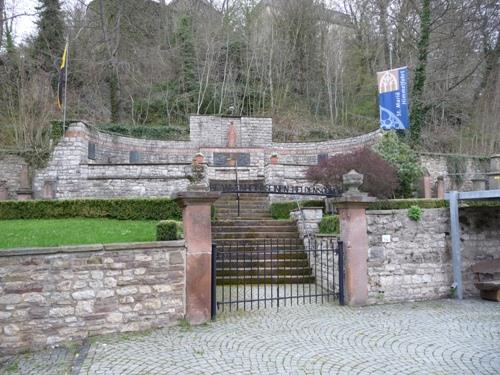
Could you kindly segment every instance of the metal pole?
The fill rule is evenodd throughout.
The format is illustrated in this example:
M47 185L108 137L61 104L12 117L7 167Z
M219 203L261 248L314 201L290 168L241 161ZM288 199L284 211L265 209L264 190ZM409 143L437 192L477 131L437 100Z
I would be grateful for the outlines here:
M69 58L69 38L68 36L66 40L67 50L66 58L65 75L64 98L63 119L63 136L64 136L66 124L67 106L67 84L68 78Z
M461 268L461 250L460 239L459 208L458 206L459 194L457 191L452 191L449 196L450 202L450 219L451 229L452 251L452 265L453 269L454 285L456 292L456 298L460 300L463 299L462 279Z
M235 173L236 177L237 193L237 216L240 217L240 191L239 193L240 188L238 174L238 160L236 156L235 161Z
M393 65L393 50L392 43L389 43L390 59L390 68L392 71Z
M343 241L338 241L338 264L339 286L339 304L342 306L346 305L345 304L344 283L345 276L344 263L344 245Z
M215 320L216 316L217 308L216 283L216 270L217 252L217 248L216 244L212 244L211 273L211 320Z

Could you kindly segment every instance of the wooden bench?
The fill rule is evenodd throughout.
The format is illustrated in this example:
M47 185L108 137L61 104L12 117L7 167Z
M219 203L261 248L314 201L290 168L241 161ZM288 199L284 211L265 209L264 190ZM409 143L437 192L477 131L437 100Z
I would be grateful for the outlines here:
M480 280L480 274L500 274L500 258L498 259L488 260L477 263L472 266L472 271L476 274L477 280L474 284L480 291L481 298L489 300L496 301L500 302L500 277L492 280Z

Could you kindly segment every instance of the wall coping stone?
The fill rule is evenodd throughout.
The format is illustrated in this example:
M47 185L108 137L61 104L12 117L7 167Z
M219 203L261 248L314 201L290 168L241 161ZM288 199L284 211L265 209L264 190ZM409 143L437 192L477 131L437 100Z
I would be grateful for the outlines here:
M367 210L366 213L368 215L390 215L408 211L408 209L406 208L402 208L400 209L379 210ZM422 210L429 211L444 211L448 212L450 210L447 208L422 208Z
M107 244L77 245L50 247L39 247L15 248L0 250L0 257L22 256L41 255L48 255L68 253L88 253L106 251L121 251L147 249L166 248L176 248L185 246L185 240L179 240L177 241L161 241L147 242L129 243Z

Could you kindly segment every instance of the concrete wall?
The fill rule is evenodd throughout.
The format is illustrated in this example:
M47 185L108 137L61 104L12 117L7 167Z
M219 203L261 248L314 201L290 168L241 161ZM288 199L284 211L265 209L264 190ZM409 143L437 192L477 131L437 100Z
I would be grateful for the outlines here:
M409 219L406 210L367 211L367 219L369 239L368 273L369 279L369 303L376 303L435 299L450 296L453 279L451 261L451 248L449 237L449 209L424 209L421 220L416 222ZM472 264L485 259L500 258L500 208L460 208L463 284L465 296L475 296L479 294L473 283ZM383 243L382 235L390 235L390 242Z
M32 349L74 340L81 340L88 336L119 332L142 330L170 325L183 317L185 312L185 249L183 241L137 244L105 245L35 249L0 250L0 356L26 349Z

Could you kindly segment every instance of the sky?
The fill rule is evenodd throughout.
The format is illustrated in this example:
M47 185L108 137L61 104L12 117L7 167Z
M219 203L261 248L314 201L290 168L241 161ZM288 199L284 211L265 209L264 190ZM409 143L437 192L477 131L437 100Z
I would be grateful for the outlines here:
M8 16L14 14L28 14L22 16L16 17L14 23L14 34L16 42L21 42L31 35L36 32L36 22L38 16L34 15L36 11L35 8L38 4L38 0L6 0L6 7L8 14ZM63 9L69 9L77 3L83 3L88 4L91 0L62 0ZM171 0L165 2L169 3Z

